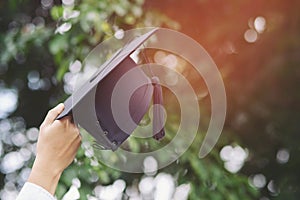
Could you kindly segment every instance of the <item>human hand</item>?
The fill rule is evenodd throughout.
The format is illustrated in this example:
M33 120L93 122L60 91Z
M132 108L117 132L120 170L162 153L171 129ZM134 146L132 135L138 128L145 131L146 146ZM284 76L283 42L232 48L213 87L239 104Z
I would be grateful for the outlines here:
M53 195L62 172L65 168L69 166L74 159L81 142L81 137L78 129L75 124L71 123L71 117L69 116L62 118L64 119L56 120L56 117L62 112L64 108L64 104L60 104L49 111L46 117L40 127L40 131L38 141L37 143L36 158L28 181L39 185L50 192Z

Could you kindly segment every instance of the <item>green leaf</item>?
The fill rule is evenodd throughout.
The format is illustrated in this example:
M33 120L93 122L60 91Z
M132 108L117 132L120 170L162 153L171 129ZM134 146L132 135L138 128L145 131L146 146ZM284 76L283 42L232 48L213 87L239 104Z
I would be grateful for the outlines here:
M56 6L52 7L52 8L50 12L51 16L53 19L53 20L57 20L61 18L63 15L63 7L61 6Z
M63 184L60 182L59 181L55 194L58 199L62 199L63 195L67 192L67 187Z
M67 39L68 41L67 35L58 35L52 39L49 44L49 48L50 52L54 55L60 52L61 51L63 51L67 49L68 47L68 43Z

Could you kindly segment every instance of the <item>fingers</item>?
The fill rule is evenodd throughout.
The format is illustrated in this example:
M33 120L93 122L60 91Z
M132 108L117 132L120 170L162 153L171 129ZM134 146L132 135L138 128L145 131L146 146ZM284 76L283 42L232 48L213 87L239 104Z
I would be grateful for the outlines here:
M47 125L45 126L52 124L60 113L64 110L64 105L65 104L61 103L59 104L48 112L47 116L45 118L43 123L41 124L43 125Z

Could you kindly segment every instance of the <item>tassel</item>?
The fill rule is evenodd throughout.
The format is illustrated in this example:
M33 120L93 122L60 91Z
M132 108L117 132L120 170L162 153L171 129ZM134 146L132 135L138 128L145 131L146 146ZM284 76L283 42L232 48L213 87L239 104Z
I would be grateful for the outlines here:
M165 135L164 126L164 113L163 108L162 110L160 106L154 106L153 109L153 138L157 140L161 140ZM162 88L158 77L152 77L152 83L154 88L153 91L153 105L159 105L163 106L163 103Z

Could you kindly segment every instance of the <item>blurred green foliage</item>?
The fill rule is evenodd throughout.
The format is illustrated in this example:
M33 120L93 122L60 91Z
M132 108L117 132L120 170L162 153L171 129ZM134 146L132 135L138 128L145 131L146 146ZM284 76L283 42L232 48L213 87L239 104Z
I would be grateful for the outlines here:
M63 77L69 70L70 64L77 60L83 61L92 48L121 29L127 30L135 27L160 26L178 29L191 36L206 47L218 64L225 80L229 102L228 118L221 140L208 157L200 160L197 156L205 130L200 130L193 144L178 161L161 170L172 174L178 184L191 183L190 199L257 199L263 196L276 199L296 199L299 195L299 161L297 157L299 150L297 137L299 133L299 60L299 13L296 1L259 3L254 7L252 1L239 2L233 1L220 3L194 0L187 3L151 1L135 0L78 0L72 5L63 5L58 1L53 1L49 6L38 1L20 0L0 1L0 87L5 88L15 88L18 92L18 108L6 119L2 119L1 124L9 122L12 126L1 134L1 161L8 152L18 151L24 147L34 146L35 141L30 141L20 146L14 144L10 138L19 133L27 134L31 127L38 127L47 110L58 102L66 98ZM74 177L78 177L81 182L80 192L82 200L93 194L94 189L98 184L107 185L119 178L124 179L129 186L142 178L144 174L129 174L120 172L101 164L97 165L93 163L94 159L81 148L78 153L75 162L66 170L61 178L56 194L59 200L68 191ZM249 152L249 157L242 171L235 174L226 171L218 153L227 144L246 146ZM249 44L244 41L243 35L252 18L259 15L265 15L268 21L266 35L262 35L256 44ZM280 190L270 191L267 185L260 189L250 186L248 176L262 172L269 181L274 180ZM8 174L0 174L1 188L12 182L18 190L22 184L17 178L10 181L9 177L17 177L32 164L33 156L23 164L22 168ZM287 148L292 156L286 165L276 163L276 152L282 148ZM40 78L45 84L33 89L28 86L28 75L32 72L38 72ZM130 139L132 151L139 151L140 143ZM222 52L233 43L237 51L230 54ZM204 108L204 112L201 116L209 116L209 108ZM209 100L203 100L203 104L209 107ZM210 117L203 117L201 123L205 123ZM201 26L194 26L198 19ZM174 131L171 127L167 127L170 132Z

